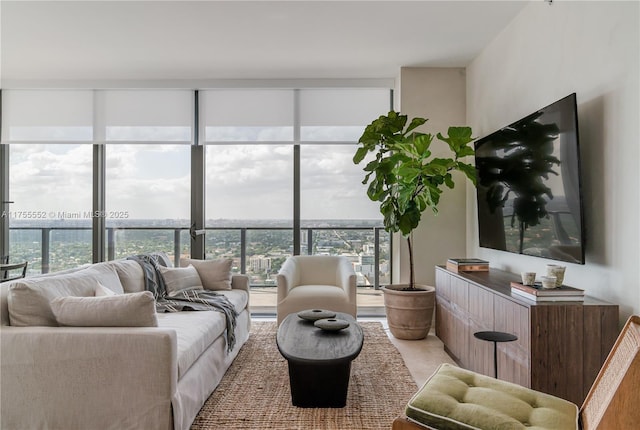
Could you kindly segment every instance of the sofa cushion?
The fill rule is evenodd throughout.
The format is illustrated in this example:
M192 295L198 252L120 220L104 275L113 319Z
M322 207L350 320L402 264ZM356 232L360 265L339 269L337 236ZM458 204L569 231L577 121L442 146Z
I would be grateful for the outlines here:
M184 375L192 365L213 342L222 334L226 327L224 314L216 311L184 311L173 313L161 313L157 314L158 322L158 327L176 330L177 340L178 380Z
M93 294L97 297L110 296L116 295L116 293L110 289L101 284L98 280L96 283L95 294Z
M219 290L215 293L226 296L232 304L234 306L234 310L238 313L242 312L248 306L249 294L243 290L236 289L232 290Z
M141 265L137 261L131 260L122 259L96 264L93 266L106 265L114 268L122 284L124 292L128 293L135 292L145 291L145 283L144 272Z
M152 292L145 292L93 297L77 297L71 296L54 298L51 302L51 308L60 326L90 327L158 327L155 306L155 302Z
M118 276L112 267L104 266L91 267L70 273L31 278L25 278L19 282L14 283L9 287L8 302L9 317L11 326L58 326L57 321L51 309L50 303L55 297L74 296L94 296L97 282L117 293L123 293L123 289Z
M231 286L232 274L231 270L232 266L232 259L204 260L199 260L187 258L181 258L180 263L182 267L193 265L196 269L202 282L203 287L208 290L230 290Z
M190 266L177 268L175 267L167 267L159 266L159 269L164 281L166 291L168 296L173 296L177 293L184 290L203 290L202 282L197 271L193 265L188 265Z
M413 397L406 408L406 415L411 419L431 427L446 430L462 430L498 428L503 429L532 427L540 430L549 429L557 430L570 429L574 430L578 428L578 407L571 402L514 384L479 374L447 364L442 364Z

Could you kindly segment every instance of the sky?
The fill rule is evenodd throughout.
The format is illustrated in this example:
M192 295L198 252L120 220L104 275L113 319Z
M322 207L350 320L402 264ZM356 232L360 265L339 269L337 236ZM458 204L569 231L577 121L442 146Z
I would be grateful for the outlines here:
M293 144L258 144L228 145L206 145L206 213L208 219L291 219L293 210ZM106 204L108 212L125 213L132 219L190 219L190 166L189 145L124 144L109 144L106 148ZM10 146L10 184L11 212L36 211L49 218L63 212L73 213L91 211L92 199L92 144L17 144ZM303 219L379 219L378 205L367 198L365 186L361 184L364 173L361 166L354 165L351 159L355 152L356 144L309 144L301 147L301 213Z

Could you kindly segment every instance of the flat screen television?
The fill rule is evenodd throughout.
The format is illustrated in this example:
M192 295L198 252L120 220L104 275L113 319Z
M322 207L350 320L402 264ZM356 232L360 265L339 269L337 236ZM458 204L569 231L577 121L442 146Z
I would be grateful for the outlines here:
M517 121L474 142L477 179L477 196L479 243L481 247L580 264L585 262L585 235L583 217L577 109L575 92Z

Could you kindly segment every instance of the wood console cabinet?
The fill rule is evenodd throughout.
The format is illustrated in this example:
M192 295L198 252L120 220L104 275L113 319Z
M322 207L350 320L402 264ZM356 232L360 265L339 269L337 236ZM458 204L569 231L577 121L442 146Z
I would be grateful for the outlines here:
M599 370L618 335L618 306L586 296L584 302L533 302L511 295L510 281L519 281L519 276L493 268L488 272L471 272L453 273L440 266L436 266L436 334L443 342L446 350L460 366L490 376L494 376L493 359L493 343L480 340L473 336L474 332L486 330L507 332L519 336L517 341L498 344L498 378L560 397L581 405Z

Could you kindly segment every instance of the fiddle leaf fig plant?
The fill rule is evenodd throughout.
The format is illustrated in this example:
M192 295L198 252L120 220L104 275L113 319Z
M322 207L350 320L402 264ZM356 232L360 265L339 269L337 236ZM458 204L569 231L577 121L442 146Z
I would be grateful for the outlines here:
M471 127L449 127L447 136L420 132L415 130L427 122L427 119L416 117L409 122L407 116L391 110L387 115L380 116L367 126L359 140L359 144L353 159L354 164L362 163L370 152L376 157L363 167L366 173L362 184L368 184L367 195L373 201L380 202L380 211L384 218L384 229L390 233L399 232L407 239L410 263L410 282L409 289L415 289L413 252L410 234L419 224L423 212L429 208L436 214L444 186L454 188L453 171L462 172L475 186L476 180L475 167L460 160L475 153L470 144L473 140ZM435 157L430 149L435 137L447 145L452 155L448 158Z

